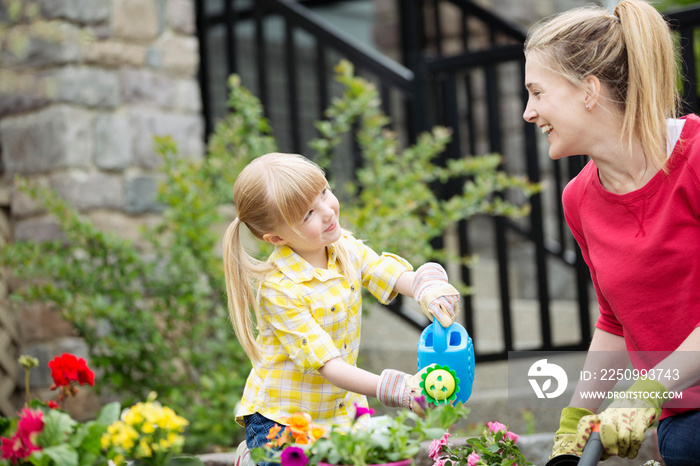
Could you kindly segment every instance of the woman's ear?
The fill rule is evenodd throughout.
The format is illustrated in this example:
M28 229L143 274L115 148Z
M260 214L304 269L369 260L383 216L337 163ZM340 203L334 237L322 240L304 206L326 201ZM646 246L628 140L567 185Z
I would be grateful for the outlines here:
M287 241L279 236L271 233L265 233L262 237L263 240L275 246L280 246L286 244Z
M584 80L585 90L584 103L586 110L591 110L596 106L597 102L601 95L601 82L597 77L593 75L588 75Z

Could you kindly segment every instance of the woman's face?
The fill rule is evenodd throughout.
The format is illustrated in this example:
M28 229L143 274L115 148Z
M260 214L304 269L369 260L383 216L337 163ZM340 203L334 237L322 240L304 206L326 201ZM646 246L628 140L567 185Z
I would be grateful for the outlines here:
M536 124L547 137L549 145L549 157L555 160L566 156L587 154L586 133L586 120L590 113L586 108L586 93L573 85L557 74L543 66L539 52L529 52L526 62L525 71L525 84L529 96L526 108L522 117L528 122Z

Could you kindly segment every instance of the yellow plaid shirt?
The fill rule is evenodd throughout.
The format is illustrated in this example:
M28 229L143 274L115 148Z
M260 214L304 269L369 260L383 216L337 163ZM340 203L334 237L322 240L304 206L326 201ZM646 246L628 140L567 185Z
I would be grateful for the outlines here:
M298 411L308 412L316 423L330 427L335 424L347 426L354 415L353 403L367 407L367 397L335 387L317 371L332 358L341 357L347 364L356 365L359 348L361 325L361 287L365 287L381 302L386 304L397 296L394 287L402 272L413 269L407 261L395 255L386 253L379 255L360 241L346 234L340 240L346 243L354 260L356 276L347 278L338 272L334 244L328 247L328 269L315 268L285 245L276 249L268 259L276 266L276 270L260 284L258 299L262 317L257 342L262 349L263 355L260 362L253 364L236 417L237 422L243 425L243 417L256 412L283 425L283 419Z

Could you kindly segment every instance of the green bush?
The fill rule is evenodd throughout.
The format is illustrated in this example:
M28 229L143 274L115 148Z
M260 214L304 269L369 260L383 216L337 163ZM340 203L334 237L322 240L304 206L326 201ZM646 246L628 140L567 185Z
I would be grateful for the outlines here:
M225 220L219 212L222 205L230 202L232 184L242 167L257 156L277 149L259 101L234 76L230 77L229 115L217 125L204 159L180 157L170 137L157 137L156 147L163 159L163 178L158 199L164 210L159 225L143 231L144 249L113 234L100 231L53 192L18 177L15 185L56 217L65 233L65 241L13 243L0 253L0 264L26 284L13 298L50 302L77 330L89 346L91 365L98 371L101 388L121 397L126 404L157 391L159 399L191 422L186 450L202 452L216 446L231 447L244 433L234 422L234 411L251 365L232 333L227 312L218 237L211 227ZM419 264L429 259L447 259L454 256L429 244L451 223L480 213L522 215L528 208L503 201L502 192L511 187L526 195L539 188L522 178L512 177L498 170L500 158L494 155L449 161L444 168L433 163L449 141L449 130L437 127L410 147L400 151L395 135L385 129L388 120L380 111L376 89L365 80L355 77L350 63L342 62L336 70L345 93L330 106L326 120L317 124L321 136L310 144L316 152L312 157L328 167L341 138L357 125L356 136L364 158L362 167L348 184L341 187L343 224L378 250L394 251ZM437 198L430 187L454 179L460 180L463 192L445 201Z

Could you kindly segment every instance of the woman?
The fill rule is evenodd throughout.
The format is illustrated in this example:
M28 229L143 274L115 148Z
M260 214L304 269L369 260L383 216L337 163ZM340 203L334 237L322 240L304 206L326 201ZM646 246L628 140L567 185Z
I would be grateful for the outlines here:
M676 58L671 31L661 15L643 0L624 0L610 14L603 8L581 8L562 13L532 28L526 42L526 87L530 96L523 117L546 133L552 160L583 153L592 159L564 190L563 203L567 221L589 267L600 309L585 368L595 374L627 367L631 359L640 376L623 396L597 415L602 400L585 399L581 393L587 390L609 390L616 380L580 382L569 406L563 410L552 456L566 453L580 455L594 423L600 422L604 454L635 458L647 428L658 422L659 448L667 466L700 464L700 404L691 397L700 393L694 385L700 377L700 357L687 351L700 351L700 119L695 114L677 119ZM684 390L682 401L665 403L674 393ZM651 377L659 372L669 377Z

